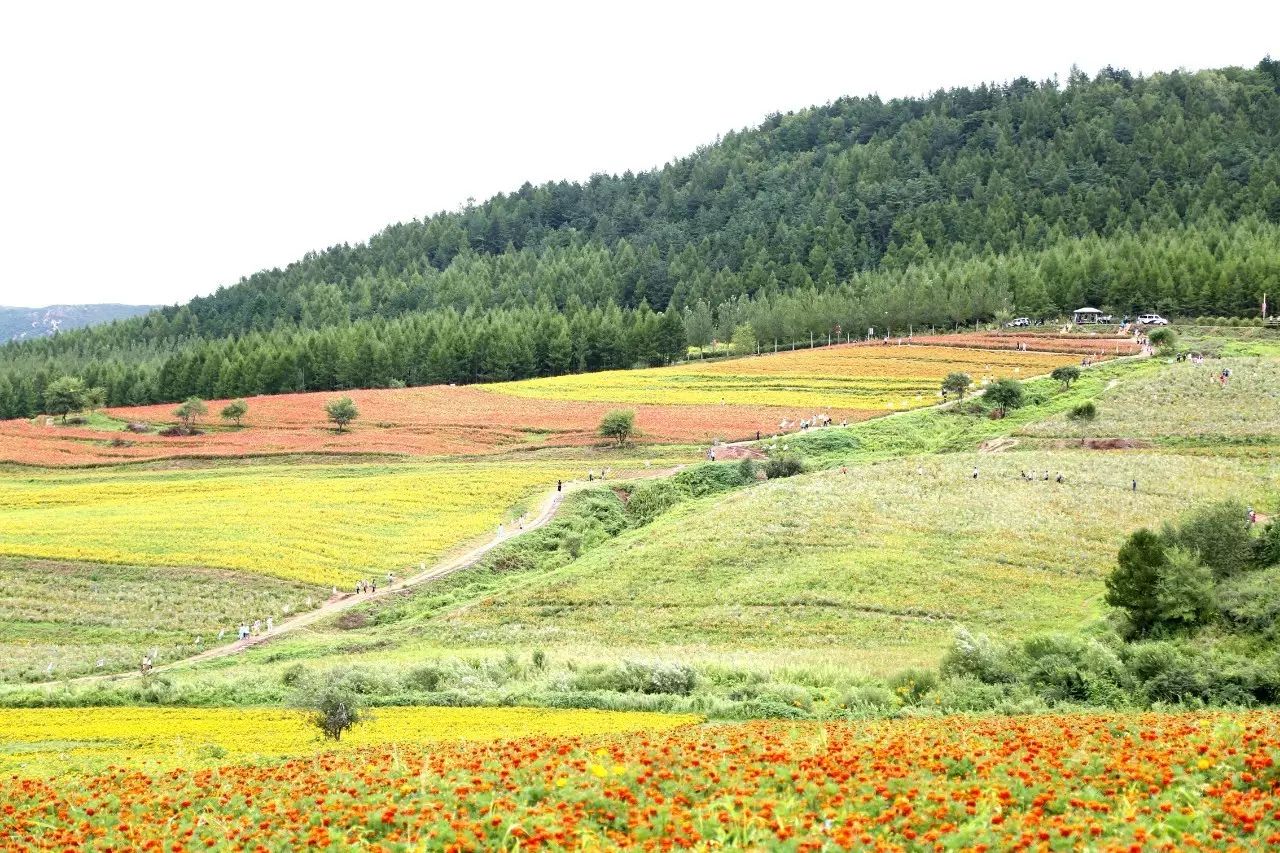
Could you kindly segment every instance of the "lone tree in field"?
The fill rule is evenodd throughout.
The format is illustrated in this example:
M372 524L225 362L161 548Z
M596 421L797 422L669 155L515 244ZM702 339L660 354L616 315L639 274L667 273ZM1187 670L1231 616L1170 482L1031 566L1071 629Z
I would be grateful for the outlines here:
M248 408L247 402L243 399L239 398L227 404L221 411L221 417L226 420L230 420L234 422L236 426L240 426L242 418L247 414Z
M293 697L294 706L305 712L310 722L328 739L339 741L344 733L366 718L361 706L360 696L348 684L342 672L331 672L325 679L310 680L301 687Z
M959 372L950 372L943 380L941 384L941 389L948 394L955 394L959 400L963 400L965 394L972 383L971 377L967 373Z
M85 395L85 407L89 410L91 414L98 409L104 407L107 401L107 392L105 388L99 386L95 386L86 390Z
M198 397L191 396L175 410L175 415L182 421L185 428L190 430L198 418L206 414L208 410L204 401Z
M635 434L635 416L633 411L627 410L615 410L607 413L602 420L599 427L599 435L613 439L620 448Z
M1081 370L1075 366L1066 365L1055 368L1050 375L1052 379L1062 383L1064 390L1069 389L1070 385L1081 376Z
M62 423L66 422L68 414L82 411L86 407L88 391L85 387L83 381L77 377L64 376L49 384L44 391L45 406L49 413L55 415L61 415Z
M1024 401L1024 394L1022 384L1017 380L1010 378L1004 378L993 383L985 390L985 398L991 402L1003 417L1008 410L1020 407Z
M359 412L351 398L345 396L326 402L325 409L329 420L335 424L338 432L343 432L346 426L359 417Z

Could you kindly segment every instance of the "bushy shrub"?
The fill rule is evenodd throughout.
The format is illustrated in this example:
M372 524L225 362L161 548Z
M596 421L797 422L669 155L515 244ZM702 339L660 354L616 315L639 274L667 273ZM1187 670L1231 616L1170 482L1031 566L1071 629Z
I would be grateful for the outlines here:
M798 457L787 453L771 458L765 463L765 471L768 478L773 479L789 477L803 473L805 469L804 462Z
M912 669L907 669L895 675L889 679L889 686L901 699L905 705L919 705L929 693L938 686L939 680L938 674L932 670Z
M300 663L295 663L284 669L281 674L280 678L281 684L291 687L299 685L309 677L309 671L307 667Z
M861 710L890 711L896 710L903 704L900 696L887 687L880 685L858 685L845 692L840 701L841 706L846 709L856 711Z
M445 677L444 671L436 664L425 664L412 669L405 675L404 680L405 685L412 689L424 692L433 692L438 691Z
M1254 562L1259 566L1267 566L1280 565L1280 522L1272 521L1267 524L1254 544Z
M1224 582L1218 589L1218 600L1222 613L1228 624L1240 630L1273 637L1280 622L1280 564L1253 572L1248 572Z
M1220 579L1229 577L1252 566L1254 559L1254 544L1250 533L1245 506L1237 501L1222 501L1195 510L1174 529L1165 531L1165 538L1197 554L1200 561L1211 569L1215 577Z
M1018 673L1005 650L984 635L975 635L962 627L955 631L952 642L941 663L940 672L948 678L967 678L990 684L1012 682L1017 679Z
M678 662L646 662L626 661L621 668L622 690L650 694L664 694L689 695L697 686L697 673L692 667Z

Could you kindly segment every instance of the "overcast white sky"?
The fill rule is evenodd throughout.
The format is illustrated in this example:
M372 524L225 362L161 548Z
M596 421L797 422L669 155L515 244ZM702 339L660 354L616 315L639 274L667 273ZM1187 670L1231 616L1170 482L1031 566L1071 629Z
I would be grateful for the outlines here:
M8 3L0 16L0 304L37 306L65 302L177 303L335 243L361 241L389 223L419 217L532 182L654 167L767 115L854 94L919 95L940 88L1024 76L1065 78L1073 62L1091 74L1109 63L1135 72L1255 64L1267 52L1280 56L1280 3L1026 3L758 3L459 3L444 11L421 3L223 2L214 3Z

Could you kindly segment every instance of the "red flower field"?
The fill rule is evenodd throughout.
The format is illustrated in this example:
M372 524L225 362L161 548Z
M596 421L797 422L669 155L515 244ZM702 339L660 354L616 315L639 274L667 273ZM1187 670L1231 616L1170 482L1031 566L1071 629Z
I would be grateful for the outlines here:
M9 851L40 849L291 850L469 850L569 848L824 850L1114 850L1263 849L1280 843L1280 716L1270 712L950 718L827 724L772 722L692 727L665 733L599 739L535 738L485 744L365 749L268 764L193 771L142 772L121 767L86 779L0 779L0 844Z

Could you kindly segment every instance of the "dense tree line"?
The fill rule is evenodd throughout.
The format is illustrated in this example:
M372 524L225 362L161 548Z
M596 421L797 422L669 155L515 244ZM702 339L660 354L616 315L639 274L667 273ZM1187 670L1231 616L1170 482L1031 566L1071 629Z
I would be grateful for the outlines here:
M133 319L0 348L0 415L32 411L51 377L71 371L106 389L112 404L267 391L446 381L465 382L659 362L679 354L677 325L693 344L728 335L745 317L762 341L867 325L943 324L993 318L1004 311L1048 315L1087 303L1117 311L1238 314L1254 310L1264 289L1275 290L1280 213L1280 64L1266 59L1256 67L1138 77L1109 68L1095 76L948 90L918 99L845 98L821 107L770 117L758 128L737 132L659 170L524 187L481 204L390 227L363 244L336 246L193 301Z

